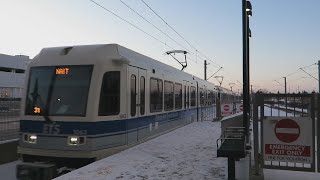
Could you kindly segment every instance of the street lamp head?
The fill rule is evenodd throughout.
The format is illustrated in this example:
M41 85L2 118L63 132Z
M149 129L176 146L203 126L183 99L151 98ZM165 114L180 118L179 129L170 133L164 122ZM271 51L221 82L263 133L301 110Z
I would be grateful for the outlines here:
M250 1L246 1L246 11L252 11L252 6Z
M247 11L248 18L249 17L253 16L252 15L252 11L250 10L251 11Z

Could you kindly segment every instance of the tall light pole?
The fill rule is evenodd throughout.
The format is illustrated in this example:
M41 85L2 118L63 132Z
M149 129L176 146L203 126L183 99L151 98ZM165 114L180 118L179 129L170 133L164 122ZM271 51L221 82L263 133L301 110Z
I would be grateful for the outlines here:
M248 17L252 15L252 6L250 2L251 1L242 0L242 24L243 44L243 108L244 106L243 113L243 126L245 129L245 133L248 141L249 139L249 118L250 106L249 91L250 87L249 78L249 58L248 54L249 52L248 41L249 35L248 31L249 31L248 23L249 19Z
M247 20L247 72L248 88L248 94L249 103L248 107L249 117L251 117L251 103L250 88L249 90L250 84L250 41L251 35L250 22L250 18L252 15L252 6L250 2L251 1L246 1Z

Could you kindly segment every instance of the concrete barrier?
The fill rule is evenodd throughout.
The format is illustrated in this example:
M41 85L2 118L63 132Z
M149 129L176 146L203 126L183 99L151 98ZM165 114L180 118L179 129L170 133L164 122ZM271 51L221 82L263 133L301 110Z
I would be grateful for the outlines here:
M0 164L3 164L14 161L18 159L17 149L18 143L18 139L13 139L15 140L11 140L0 142Z

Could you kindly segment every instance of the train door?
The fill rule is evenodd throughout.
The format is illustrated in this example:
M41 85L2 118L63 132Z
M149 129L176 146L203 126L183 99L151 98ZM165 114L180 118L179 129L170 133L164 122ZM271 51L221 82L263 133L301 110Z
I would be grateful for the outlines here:
M200 112L199 110L200 121L203 121L203 103L204 105L203 100L203 88L201 85L199 88L199 106Z
M199 114L200 116L199 112L200 108L199 110L199 85L197 81L196 83L196 102L197 116L197 121L199 121Z
M138 141L138 128L139 124L137 118L142 116L145 115L146 111L146 103L145 99L146 95L146 70L141 68L130 66L128 66L128 88L129 86L128 93L128 115L129 119L127 123L128 137L128 144L130 144L134 143Z
M186 119L185 117L186 122L194 121L196 114L196 112L193 112L192 108L191 110L190 108L191 104L190 99L190 87L191 85L189 81L184 81L183 87L184 95L184 103L185 115Z

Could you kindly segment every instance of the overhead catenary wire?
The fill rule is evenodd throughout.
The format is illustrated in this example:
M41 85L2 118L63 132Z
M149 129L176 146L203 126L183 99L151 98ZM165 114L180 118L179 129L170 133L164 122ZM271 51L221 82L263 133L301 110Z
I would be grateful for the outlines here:
M217 68L220 68L224 66L222 66L217 63L213 61L201 52L194 46L190 43L179 33L170 25L150 6L143 0L140 1L147 6L155 15L159 18L171 29L181 38L194 49L195 49L196 53L195 54L191 51L187 49L187 48L176 41L172 38L170 37L165 33L145 18L137 12L127 4L120 0L120 1L130 9L135 12L135 13L146 21L157 29L164 34L169 38L178 44L183 48L188 51L188 52L190 55L194 55L196 60L194 61L193 59L193 62L199 64L198 62L198 58L199 58L203 60L207 60L214 64ZM197 55L199 54L201 55L205 58L203 58ZM190 59L189 57L188 59Z
M278 79L282 79L284 77L288 77L296 74L300 72L301 69L304 69L312 66L317 65L317 63L313 63L313 64L302 67L297 69L293 72L288 74L287 75L280 78Z
M318 81L320 81L315 77L313 76L319 73L312 74L314 73L309 73L303 69L309 68L313 66L317 65L317 63L312 63L312 64L305 66L299 68L294 71L295 72L290 73L283 77L279 78L280 79L289 77L299 73L303 72L309 75L309 77L314 79ZM307 78L305 77L301 77L294 79L290 80L290 82L294 82L298 80L300 80L304 78ZM274 80L276 82L279 84L280 84L283 86L281 83L278 82L280 81Z
M113 12L100 4L93 0L88 0L90 1L106 11L107 11L116 17L120 19L130 25L142 32L151 37L157 41L161 43L171 49L175 49L173 47L164 42L147 32L143 30L134 24L123 18L119 15ZM200 64L194 60L190 58L187 58L197 64Z
M203 60L208 60L212 62L213 63L215 63L206 56L197 49L199 48L197 48L187 41L186 38L185 38L178 32L168 23L152 8L143 0L141 0L155 15L159 18L171 29L181 38L191 47L194 49L195 49L195 51L202 55L205 58L202 58L198 56L200 58ZM221 67L220 65L217 66Z
M193 46L183 37L170 25L156 12L143 0L141 0L154 14L158 17L169 27L179 36L186 42L188 43L186 44L188 44L196 50L198 50Z
M299 69L301 70L313 78L318 81L318 79L312 75L301 68Z
M179 45L190 54L192 54L192 52L187 48L175 40L164 32L159 28L152 23L144 17L130 6L126 3L121 0L119 1L126 6L128 8L135 13L140 17L150 24L160 32L173 41ZM197 60L193 60L192 58L188 58L188 60L190 60L197 64L199 64ZM172 49L174 49L173 47Z
M102 5L94 0L88 0L104 10L110 13L116 17L130 25L140 31L149 36L155 40L166 46L167 48L174 49L174 48L165 42L161 40L153 35L147 32L133 23L129 21L112 11ZM188 56L188 60L190 60L196 64L200 65L199 64L199 63L196 59L196 61L189 57ZM193 46L189 43L191 46L191 47L195 48L198 53L202 55L204 55L200 52ZM194 53L189 50L189 54L192 55L194 55ZM186 41L177 31L176 33L182 38ZM209 59L206 59L215 64L217 64L216 63ZM175 41L178 44L184 48L186 48L185 47ZM199 56L195 55L196 58L200 58ZM127 4L122 1L120 1L124 4ZM148 22L146 18L144 18L147 22ZM222 67L223 66L219 66L218 68ZM136 11L134 12L138 14L140 14L136 12ZM150 6L147 7L151 8ZM127 6L128 8L130 7L128 6ZM160 30L160 29L161 28L157 29ZM171 39L170 37L171 41L173 38ZM146 4L144 1L143 2ZM131 9L133 10L132 7ZM143 17L142 15L141 18ZM161 16L160 18L162 19Z
M187 51L191 51L189 50L184 46L175 40L164 32L158 27L156 26L144 17L130 6L126 3L121 0L119 1L126 6L128 8L135 13L140 17L143 19L155 28L160 32L173 41L177 44L179 45Z
M160 40L154 36L148 33L132 23L127 20L123 18L117 14L108 9L100 4L93 0L88 0L90 1L98 6L103 9L107 11L115 16L120 19L129 24L135 28L146 34L159 42L172 49L174 48L170 46L166 43Z

